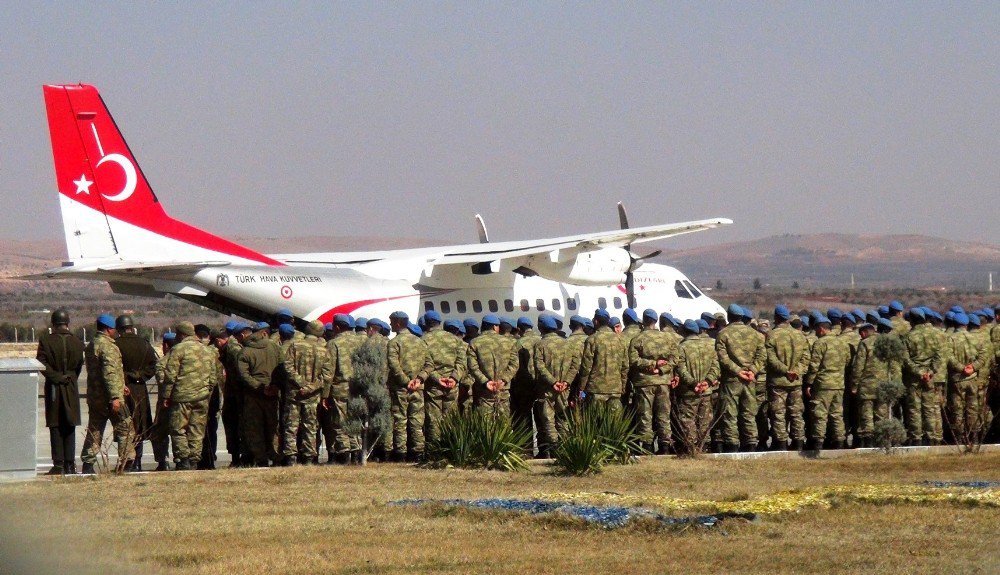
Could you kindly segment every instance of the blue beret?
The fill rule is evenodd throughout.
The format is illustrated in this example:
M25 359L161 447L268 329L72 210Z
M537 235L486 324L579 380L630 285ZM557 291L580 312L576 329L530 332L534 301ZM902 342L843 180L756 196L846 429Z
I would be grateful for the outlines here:
M593 322L592 320L587 318L583 318L583 326L586 328L592 329L595 327Z
M290 324L285 323L278 326L278 330L279 334L287 336L293 335L295 331L294 327Z
M746 318L747 319L753 319L755 315L754 311L751 309L747 307L743 307L743 313L742 317Z
M667 312L662 312L659 317L660 320L663 320L671 322L673 321L674 317L671 313Z
M952 305L949 311L956 313L965 313L965 312L964 308L960 305Z
M838 321L843 317L843 312L839 309L835 307L828 309L826 316L832 321Z
M442 321L442 317L438 311L434 310L430 310L423 315L425 321L435 321L440 323Z
M608 322L611 327L613 327L617 326L621 324L621 320L617 317L611 317Z
M944 318L948 321L954 321L956 314L957 316L956 312L950 310L945 314Z
M521 316L517 321L517 327L522 328L530 328L534 327L532 320L526 316Z
M112 315L108 314L100 314L96 319L96 325L109 328L116 328L115 319Z
M680 327L682 326L682 322L672 315L669 319L669 321L673 327ZM707 321L705 324L708 325Z
M696 326L701 330L706 330L710 329L710 325L709 324L706 320L702 319L697 319L696 321L695 319ZM685 323L686 325L686 320Z
M880 316L883 317L887 317L890 311L890 308L886 305L880 305L882 306L878 306L877 310Z
M548 315L544 315L539 317L538 322L540 327L550 330L553 330L557 329L557 325L556 318L552 316Z
M650 308L646 308L643 312L642 316L644 320L650 320L650 321L658 319L658 315L656 311Z
M870 310L865 316L865 318L869 323L876 324L881 317L879 313L875 310Z
M423 330L417 325L412 323L408 323L406 327L409 332L415 336L419 337L423 335Z
M257 331L265 330L270 329L270 324L266 322L259 322L254 326L254 330Z
M594 319L601 318L606 320L610 320L610 313L605 309L600 309L600 308L594 311Z
M978 315L974 314L968 316L970 325L979 326L981 325L981 319Z
M368 322L368 318L364 317L358 317L356 318L355 319L355 327L366 327Z
M574 315L569 318L569 321L571 326L575 324L583 326L587 324L585 324L586 319L579 315Z
M874 325L868 322L864 322L857 326L859 331L866 329L874 329Z
M850 323L851 324L855 324L857 323L855 318L853 314L851 313L842 314L841 321Z
M888 306L891 311L900 312L904 310L905 308L903 304L897 300L892 300Z
M968 315L962 312L954 313L953 321L959 325L969 325L970 319Z
M416 324L423 329L424 329L425 325L425 316L421 315L417 320Z
M784 305L780 304L775 307L774 312L775 317L779 318L783 320L788 320L791 316L789 309Z
M911 308L909 311L911 317L916 317L922 319L926 319L926 316L922 308L917 307L915 308Z
M499 319L500 321L500 325L505 325L509 326L513 328L516 325L514 321L509 318L505 316L501 316Z
M700 332L700 328L697 321L692 319L687 319L683 324L683 328L688 331L692 333L696 334Z
M225 323L224 329L231 334L236 330L237 326L239 326L239 321L231 320Z
M324 331L332 331L333 329L333 324L332 322L328 322L324 324Z
M712 312L708 312L707 311L701 313L700 318L710 322L715 321L715 317L713 313ZM733 305L730 306L730 312L733 308Z
M353 327L354 322L351 317L347 314L335 314L333 319L333 323L336 324L348 327Z
M814 318L814 324L817 324L816 325L825 323L828 324L832 324L831 318L828 317L823 315L819 315L819 316Z
M368 319L368 325L374 325L382 331L386 331L390 330L390 326L384 321L378 318Z
M409 318L408 314L402 311L395 311L390 314L389 318L392 320L404 320L408 322Z
M176 339L176 333L169 331L165 332L164 332L162 337L163 341L168 342L175 341Z
M852 312L856 319L860 320L858 321L863 321L865 317L865 312L863 311L859 308L855 308Z
M463 323L464 327L467 329L479 329L479 323L473 318L466 318Z
M557 325L557 329L562 329L563 327L563 319L557 316L553 319L555 319Z
M493 314L487 314L482 319L482 324L487 325L495 326L499 326L501 321L499 317Z
M627 319L634 323L639 323L639 318L637 313L635 309L631 308L626 308L623 313L623 320Z
M878 325L889 329L893 329L894 327L893 323L887 318L880 318L878 321Z
M280 318L282 317L286 317L290 319L294 317L292 312L288 309L284 308L279 310L276 314L276 317Z
M803 326L807 328L811 325L810 317L807 315L803 315L799 318Z
M972 312L976 315L982 317L993 317L993 315L992 310L985 309L981 309L974 312Z
M727 313L735 317L742 317L744 312L742 307L734 303L729 305L727 309ZM702 319L706 319L704 315L709 313L705 312L702 316ZM714 316L711 317L714 319Z
M461 332L464 332L464 327L460 321L456 320L451 319L444 321L443 326L445 330L453 330Z

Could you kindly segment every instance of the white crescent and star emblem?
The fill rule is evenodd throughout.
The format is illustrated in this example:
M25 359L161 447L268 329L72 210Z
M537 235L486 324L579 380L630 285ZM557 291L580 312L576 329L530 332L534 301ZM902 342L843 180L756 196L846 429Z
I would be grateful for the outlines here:
M128 199L134 193L137 182L137 175L135 167L129 159L120 154L113 153L104 156L96 165L95 168L109 161L119 165L123 169L126 179L125 184L121 192L110 196L102 194L105 199L115 202L120 202Z
M87 180L86 175L82 174L80 179L72 182L76 185L76 195L85 194L89 195L89 188L94 182Z

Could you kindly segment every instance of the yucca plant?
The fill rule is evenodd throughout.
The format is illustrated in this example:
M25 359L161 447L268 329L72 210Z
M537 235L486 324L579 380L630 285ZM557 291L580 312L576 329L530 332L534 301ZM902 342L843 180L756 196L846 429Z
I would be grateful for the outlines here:
M609 463L627 464L635 461L633 454L644 452L632 422L631 414L618 409L614 409L606 403L597 403L573 411L568 419L559 444L553 452L555 464L564 473L579 475L598 473Z
M454 411L442 417L439 437L426 446L427 461L433 465L451 465L456 467L516 471L527 469L526 455L531 437L530 431L521 426L514 426L509 415L491 413L477 409L465 414Z

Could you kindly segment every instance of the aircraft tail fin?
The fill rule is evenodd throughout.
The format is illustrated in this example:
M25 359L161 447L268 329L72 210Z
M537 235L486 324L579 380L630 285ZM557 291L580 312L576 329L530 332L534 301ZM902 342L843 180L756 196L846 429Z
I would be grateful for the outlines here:
M223 260L241 263L283 264L254 251L169 217L160 204L96 88L91 85L48 85L43 87L68 254L71 260L117 259L153 262Z

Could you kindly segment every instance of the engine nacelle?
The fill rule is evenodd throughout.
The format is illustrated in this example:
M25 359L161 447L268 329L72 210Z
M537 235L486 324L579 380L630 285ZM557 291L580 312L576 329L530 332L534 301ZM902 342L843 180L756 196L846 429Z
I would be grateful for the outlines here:
M553 281L589 286L602 286L619 284L625 281L625 275L631 264L630 254L623 248L604 248L561 257L560 251L531 256L524 266L540 276Z

